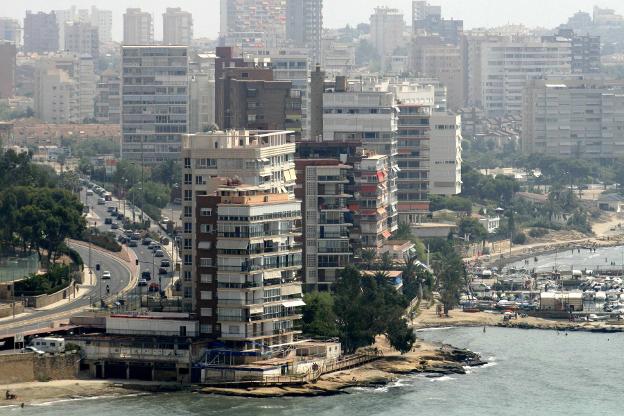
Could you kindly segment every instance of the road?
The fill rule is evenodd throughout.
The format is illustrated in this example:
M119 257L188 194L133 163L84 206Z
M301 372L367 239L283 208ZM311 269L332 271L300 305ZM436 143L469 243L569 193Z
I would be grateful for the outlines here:
M153 251L139 242L139 246L130 249L134 251L139 261L140 271L150 271L152 278L152 282L157 281L161 288L165 289L173 284L174 278L173 273L174 267L174 263L165 249L163 258L154 257ZM121 230L112 230L111 225L104 224L104 220L110 215L107 211L107 206L113 206L123 211L124 202L115 200L112 202L107 202L106 205L98 205L97 201L99 197L97 195L87 196L85 190L81 194L81 200L89 206L95 216L95 220L97 228L104 231L109 231L118 235L122 234ZM161 260L169 260L172 266L168 268L169 273L166 275L158 275ZM152 226L149 231L163 233L158 226L152 220ZM125 215L132 220L132 210L127 208ZM137 214L138 220L141 214ZM176 255L176 261L180 261ZM121 223L121 221L113 220L116 222Z
M0 337L12 334L49 327L53 321L66 318L77 311L99 302L100 296L105 300L112 300L128 286L131 278L131 272L127 265L121 260L98 250L90 250L93 264L101 264L101 272L95 272L100 277L102 271L107 270L111 272L111 280L96 279L95 285L89 294L75 300L71 296L67 302L53 309L41 310L27 310L28 314L18 316L13 320L0 321ZM70 244L86 260L90 252L87 245ZM106 286L110 288L110 295L107 295ZM87 280L86 285L91 284Z

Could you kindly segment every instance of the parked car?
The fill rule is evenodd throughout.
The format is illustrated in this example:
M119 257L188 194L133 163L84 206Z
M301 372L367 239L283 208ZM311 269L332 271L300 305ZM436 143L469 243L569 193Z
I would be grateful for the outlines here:
M149 285L149 291L152 292L159 292L160 290L160 285L158 283L154 282Z
M111 279L111 275L110 271L104 271L102 275L102 280L109 280Z
M140 287L147 286L148 284L146 280L144 279L140 279L138 283L139 288Z
M132 234L131 237L132 240L138 240L136 241L140 240L141 236L141 234L137 232L136 232Z
M115 222L112 222L111 226L111 230L112 229L114 230L119 229L119 225Z
M168 274L168 270L166 268L160 267L158 271L158 274L161 275L166 275Z
M86 193L87 196L93 196L94 194L95 193L91 190L87 190Z
M161 259L160 267L164 267L167 268L171 266L170 261L165 259L163 259L162 261Z
M154 254L155 257L164 257L164 252L161 250L156 250Z
M141 275L141 278L146 280L147 281L151 280L151 273L148 271L143 271Z
M100 205L105 205L105 201L106 202L104 198L98 198L98 200L97 204Z
M131 247L138 247L138 244L136 240L131 240L128 242L128 246Z
M147 237L142 240L142 245L148 245L148 246L152 243L152 239L148 237Z
M113 206L108 206L107 208L107 212L110 212L111 213L116 211L116 208Z
M112 224L112 218L105 218L104 223L104 224L108 225Z
M156 250L160 250L161 248L160 244L156 243L157 242L152 242L151 244L150 242L149 249L150 249L154 251Z

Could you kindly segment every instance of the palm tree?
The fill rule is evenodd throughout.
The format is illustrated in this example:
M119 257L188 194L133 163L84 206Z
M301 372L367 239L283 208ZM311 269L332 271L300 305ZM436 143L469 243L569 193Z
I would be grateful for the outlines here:
M377 257L377 251L374 249L366 248L368 249L363 249L361 252L361 260L364 265L365 265L367 270L373 269L372 268L374 263Z
M382 255L379 262L379 268L382 270L388 271L392 269L394 265L394 261L391 256L389 252L385 251Z

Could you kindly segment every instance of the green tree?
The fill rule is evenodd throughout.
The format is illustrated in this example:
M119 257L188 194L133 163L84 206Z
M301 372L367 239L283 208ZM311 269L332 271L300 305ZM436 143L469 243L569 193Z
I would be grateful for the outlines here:
M487 237L488 233L484 226L480 223L478 219L470 217L465 217L460 220L458 230L458 234L461 236L470 235L470 241L483 242Z
M336 324L337 318L334 312L334 300L332 295L327 292L313 292L305 295L304 300L306 304L303 308L303 316L302 320L303 326L303 331L307 336L326 338L337 337L339 334Z
M442 303L444 307L444 313L448 316L449 311L459 304L461 294L467 284L467 275L463 261L454 248L452 243L448 242L446 250L436 253L432 261L432 265L436 278L436 286L441 298Z

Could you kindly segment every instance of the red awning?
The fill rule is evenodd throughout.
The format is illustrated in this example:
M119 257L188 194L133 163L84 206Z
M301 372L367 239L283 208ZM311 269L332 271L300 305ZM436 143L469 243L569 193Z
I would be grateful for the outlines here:
M379 182L383 182L385 180L385 176L383 172L379 171L376 173L377 179L378 177Z
M382 235L385 237L383 238L389 239L392 235L390 231L386 230L385 229L382 233Z

